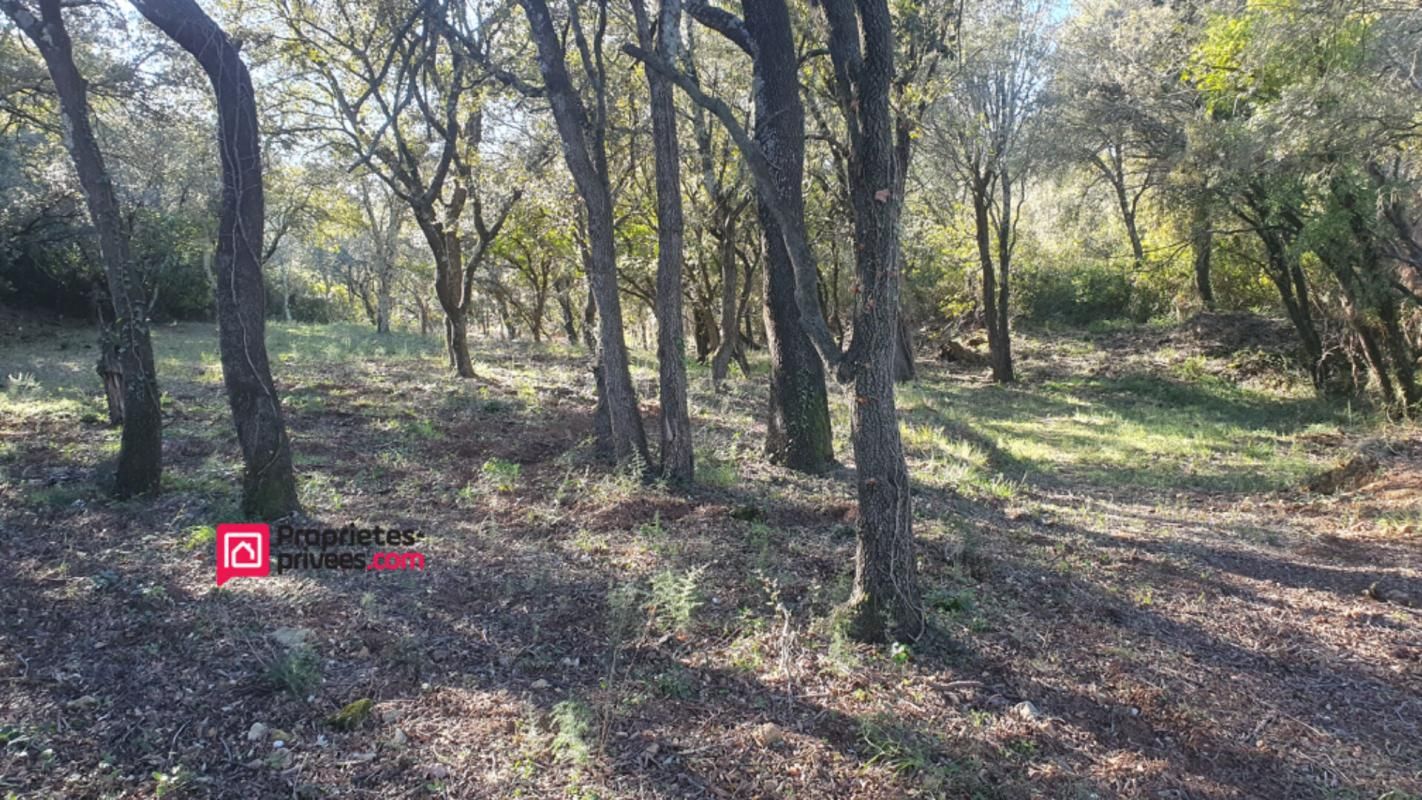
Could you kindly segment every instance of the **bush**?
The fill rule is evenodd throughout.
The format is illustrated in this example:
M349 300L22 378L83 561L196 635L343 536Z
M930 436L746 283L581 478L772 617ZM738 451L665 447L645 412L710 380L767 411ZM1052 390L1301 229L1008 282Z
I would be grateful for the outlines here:
M1135 280L1127 267L1114 267L1099 263L1078 263L1052 267L1037 266L1021 267L1012 281L1014 307L1018 316L1034 323L1064 323L1070 325L1087 325L1104 320L1133 320L1141 324L1166 310L1167 302L1149 280Z

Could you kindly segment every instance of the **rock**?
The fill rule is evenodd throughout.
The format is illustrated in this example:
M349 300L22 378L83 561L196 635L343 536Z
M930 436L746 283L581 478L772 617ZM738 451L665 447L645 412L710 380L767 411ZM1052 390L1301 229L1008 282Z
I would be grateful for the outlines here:
M252 725L247 734L248 741L255 742L263 740L266 736L269 729L265 724L258 722Z
M425 767L423 771L427 778L435 780L441 780L447 778L450 773L449 769L443 764L432 764Z
M537 679L529 687L535 690L541 690L549 688L550 686L549 682L544 679Z
M311 631L304 628L281 627L271 632L270 638L289 649L294 649L305 646L311 635Z
M293 764L295 756L289 749L279 749L266 759L267 766L273 770L282 771L287 769Z
M755 727L751 734L754 741L762 747L772 747L783 742L784 736L783 731L775 724L771 722L766 722Z
M1018 703L1011 708L1011 712L1013 715L1023 719L1034 721L1042 719L1044 715L1034 704L1028 701L1023 701Z
M956 363L971 366L981 366L988 363L988 357L971 348L978 346L979 340L970 341L966 346L950 339L939 348L938 360L948 363Z
M99 700L92 695L85 695L81 697L66 703L66 707L70 709L86 709L93 708L99 705Z
M1387 587L1381 586L1379 582L1374 582L1361 594L1375 601L1393 604L1411 608L1414 604L1413 599L1407 594L1401 591Z
M408 737L403 730L397 727L391 737L390 742L391 746L398 749L406 746L408 742Z
M335 714L328 718L329 724L338 730L348 731L359 727L368 717L373 706L373 701L368 698L362 698L348 704Z

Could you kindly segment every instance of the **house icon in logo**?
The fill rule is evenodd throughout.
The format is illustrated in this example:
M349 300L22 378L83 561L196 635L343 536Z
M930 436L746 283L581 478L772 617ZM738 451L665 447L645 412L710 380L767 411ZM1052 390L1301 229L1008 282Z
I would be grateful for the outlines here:
M244 540L239 542L228 551L229 566L238 566L255 565L258 561L257 545L250 541Z
M236 524L218 524L216 540L216 581L218 586L235 577L264 577L270 574L269 548L270 542L270 527L265 524Z

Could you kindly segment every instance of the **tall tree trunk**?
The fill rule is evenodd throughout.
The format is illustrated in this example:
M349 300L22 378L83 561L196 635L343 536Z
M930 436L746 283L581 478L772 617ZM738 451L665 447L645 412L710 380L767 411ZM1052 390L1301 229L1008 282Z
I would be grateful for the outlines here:
M446 342L450 364L460 378L475 378L476 374L473 368L468 346L468 313L463 301L464 283L463 249L459 234L447 220L442 221L437 218L433 207L428 204L415 210L416 220L435 260L436 274L436 295L446 320Z
M891 359L899 302L899 274L894 267L901 198L896 196L889 97L894 44L887 0L823 0L830 31L829 51L834 65L836 93L851 140L850 198L853 209L858 287L851 345L841 352L825 322L817 294L818 273L814 254L806 239L802 204L791 213L766 146L750 140L731 109L651 54L624 45L623 51L678 77L677 84L721 120L745 156L759 194L771 211L792 264L800 326L838 382L853 387L851 402L860 514L854 585L845 617L850 635L861 640L915 639L924 633L926 622L917 584L912 527L911 492L898 427ZM775 34L762 40L789 45L789 14L783 0L745 0L747 35ZM795 75L795 48L751 47L755 60L772 53L788 61L780 77ZM791 116L799 103L797 87L764 108L774 117ZM789 146L803 148L803 125L792 140L771 139L768 150ZM762 79L757 94L766 93Z
M264 288L259 259L263 241L264 214L261 155L256 103L248 70L231 39L191 0L131 0L140 13L196 58L212 82L219 116L218 140L223 177L222 207L215 261L220 352L226 386L244 458L243 509L251 517L274 518L299 510L290 447L265 348Z
M916 368L914 358L912 333L909 326L906 314L900 313L897 321L895 343L893 350L894 370L894 378L896 382L912 381L916 379Z
M588 279L597 308L599 331L597 339L602 388L601 397L605 398L610 425L613 453L618 462L640 461L644 466L649 464L646 439L630 371L617 278L612 199L601 138L597 137L597 150L590 149L587 134L590 122L580 95L568 76L562 43L544 0L520 0L537 50L540 71L562 144L565 160L583 204L586 217L590 259ZM606 122L598 119L598 128Z
M115 495L121 498L158 491L161 484L162 456L161 409L146 311L140 282L134 274L130 251L113 186L92 128L86 83L73 60L71 40L63 21L61 0L40 0L40 19L14 0L2 0L0 7L39 49L56 88L67 135L66 142L82 186L89 214L99 235L99 243L115 319L112 328L122 386L120 413L123 425L113 487ZM106 378L112 420L114 385Z
M834 466L833 441L823 363L801 323L802 310L797 299L795 270L781 227L763 194L758 193L757 211L764 232L765 302L768 320L766 330L771 370L766 452L772 462L803 472L820 473ZM748 0L744 3L745 23L753 42L754 138L768 159L778 202L789 216L803 218L804 112L799 93L798 66L788 10L783 0Z
M859 517L855 578L848 609L851 634L860 640L917 639L927 625L917 583L912 526L911 488L900 437L893 376L893 352L897 341L902 271L897 269L899 217L903 198L898 194L890 97L893 68L894 40L887 0L823 0L830 31L829 49L835 68L837 95L849 129L851 145L850 196L855 222L856 278L861 291L855 301L852 344L838 367L841 379L847 371L853 375L852 438L858 479Z
M556 298L561 314L563 330L570 346L576 346L578 342L578 332L575 320L569 280L561 277L555 287L557 293Z
M691 483L694 471L694 455L687 401L687 386L682 299L683 245L683 215L680 179L680 159L673 91L668 79L649 68L645 68L650 94L658 227L658 264L654 312L658 323L657 341L661 410L660 474L671 483ZM677 63L682 0L661 0L655 31L642 0L631 0L642 46L652 50L669 63Z
M1000 383L1010 383L1015 381L1015 372L1013 363L1009 322L1010 318L1010 273L1013 248L1011 240L1012 224L1012 179L1005 165L1000 169L999 182L1001 187L1002 211L998 223L997 318L999 350L993 362L993 378Z
M981 285L983 307L993 378L999 382L1011 381L1012 371L1010 345L1003 337L1004 328L999 322L999 281L992 248L992 226L989 215L989 209L991 185L987 179L980 179L972 186L975 226L975 235L982 274Z

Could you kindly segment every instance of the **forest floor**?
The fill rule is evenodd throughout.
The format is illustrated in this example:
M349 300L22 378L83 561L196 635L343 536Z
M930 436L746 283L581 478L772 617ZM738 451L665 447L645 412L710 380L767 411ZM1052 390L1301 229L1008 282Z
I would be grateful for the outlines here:
M117 433L105 425L88 329L28 324L0 343L0 602L0 797L1147 798L1419 798L1422 783L1422 432L1320 402L1245 357L1196 346L1183 327L1020 335L1020 385L993 387L981 373L931 365L899 394L915 498L921 580L935 633L914 645L858 647L835 634L830 612L847 595L852 568L854 503L849 470L811 477L768 466L762 457L765 363L717 396L702 366L691 367L699 485L687 493L641 483L592 459L589 378L577 349L479 342L477 381L448 376L436 341L340 326L273 325L268 336L309 516L323 523L419 527L423 572L303 572L214 585L214 523L234 521L238 458L210 324L158 328L156 346L166 419L164 492L157 499L112 502L97 487L95 466L116 452ZM1363 451L1376 467L1330 494L1305 491L1307 481ZM655 442L654 363L639 350L636 379ZM833 398L838 454L849 454L844 400Z

